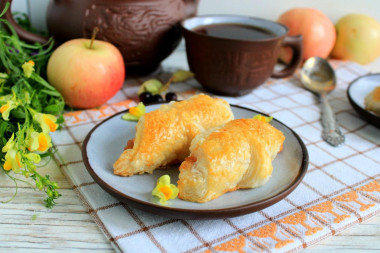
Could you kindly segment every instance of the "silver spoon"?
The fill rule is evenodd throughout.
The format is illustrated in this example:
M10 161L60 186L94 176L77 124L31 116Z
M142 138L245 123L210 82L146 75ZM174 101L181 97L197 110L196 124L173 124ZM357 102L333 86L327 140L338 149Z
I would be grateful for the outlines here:
M321 103L321 118L323 129L322 135L322 139L333 146L337 146L344 142L345 138L340 130L336 120L336 118L328 102L326 95L330 92L334 90L336 86L336 79L334 71L330 65L327 61L319 57L310 57L304 64L302 68L300 73L301 81L305 88L319 96Z

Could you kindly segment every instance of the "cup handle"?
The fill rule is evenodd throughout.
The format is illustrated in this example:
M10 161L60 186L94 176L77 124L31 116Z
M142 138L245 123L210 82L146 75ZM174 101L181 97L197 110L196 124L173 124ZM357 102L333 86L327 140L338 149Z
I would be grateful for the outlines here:
M38 42L42 44L45 44L48 40L48 38L29 32L20 27L17 23L13 18L11 11L11 8L12 0L1 0L0 3L0 11L4 10L6 3L10 2L10 5L3 17L4 18L11 24L18 35L22 40L33 43Z
M283 41L281 46L286 48L286 46L290 47L293 52L292 58L289 64L283 69L279 71L274 71L271 76L271 77L276 78L282 78L293 74L299 65L301 63L303 50L302 45L303 39L302 35L297 35L295 36L289 36L285 37Z

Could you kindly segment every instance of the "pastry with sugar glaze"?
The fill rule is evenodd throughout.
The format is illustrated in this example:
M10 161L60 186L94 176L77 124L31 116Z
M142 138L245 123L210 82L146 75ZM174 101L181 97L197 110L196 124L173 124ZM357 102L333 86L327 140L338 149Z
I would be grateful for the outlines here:
M371 111L380 116L380 86L378 86L370 93L365 97L365 107L366 109Z
M114 174L122 176L130 176L135 174L152 173L155 169L182 162L189 154L189 149L191 142L195 136L206 130L223 124L233 119L233 115L229 105L226 101L218 98L212 98L206 95L200 94L180 102L173 102L163 105L158 109L143 115L139 120L136 127L136 135L134 139L129 141L127 146L118 159L114 164Z
M266 183L270 177L273 171L272 162L282 147L285 138L282 132L278 130L270 124L257 119L237 119L215 128L204 132L195 137L192 142L190 148L190 156L181 164L178 184L179 192L179 197L184 200L195 202L206 202L216 198L227 192L243 188L253 188L258 187Z

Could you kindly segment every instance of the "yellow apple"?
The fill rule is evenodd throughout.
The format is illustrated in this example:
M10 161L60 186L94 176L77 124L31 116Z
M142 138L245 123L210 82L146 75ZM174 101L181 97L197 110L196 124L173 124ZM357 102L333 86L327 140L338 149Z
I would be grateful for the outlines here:
M380 23L372 17L362 14L349 14L339 19L336 25L337 36L336 43L331 54L332 57L345 60L350 60L362 64L368 64L380 56Z

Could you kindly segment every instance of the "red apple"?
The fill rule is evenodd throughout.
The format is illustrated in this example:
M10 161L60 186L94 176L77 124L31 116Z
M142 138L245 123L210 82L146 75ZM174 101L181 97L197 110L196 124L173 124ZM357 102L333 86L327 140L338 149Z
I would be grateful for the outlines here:
M323 13L317 9L309 8L295 8L285 12L279 17L277 21L285 25L289 28L289 35L303 34L303 59L305 60L314 56L325 58L329 55L333 48L336 40L336 33L334 25L330 19ZM280 53L280 57L284 62L289 62L291 57L291 50L285 47Z
M120 52L116 47L106 41L93 40L92 46L90 39L75 39L67 42L58 47L53 53L49 60L47 68L47 74L48 80L63 96L67 104L75 108L91 108L101 106L121 88L125 78L125 68L123 58Z

